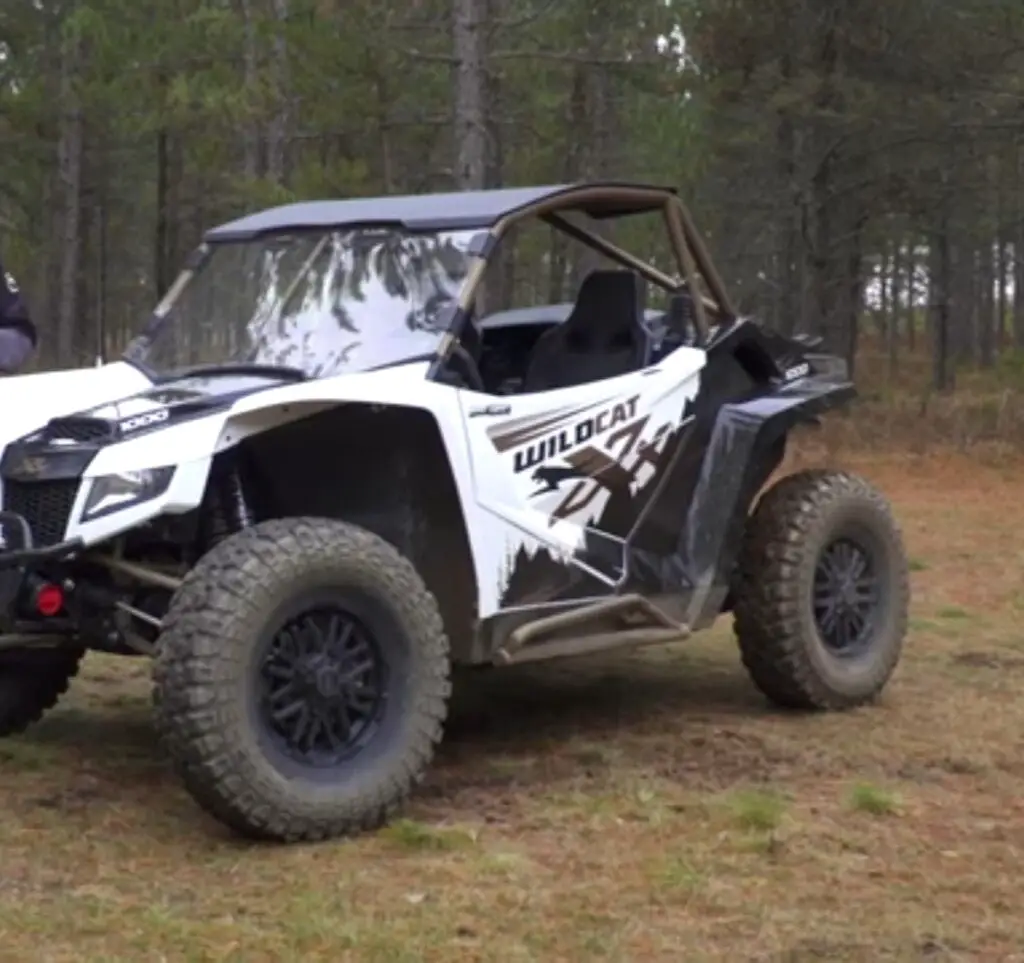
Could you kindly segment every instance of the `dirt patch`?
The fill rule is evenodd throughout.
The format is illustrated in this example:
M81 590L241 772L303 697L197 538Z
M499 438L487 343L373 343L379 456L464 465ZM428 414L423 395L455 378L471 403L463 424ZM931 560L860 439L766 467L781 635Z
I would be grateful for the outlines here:
M56 961L455 961L867 961L1024 960L1024 925L1019 917L1019 852L1024 843L1024 664L1020 464L980 465L954 454L832 456L832 462L863 471L893 497L913 557L914 620L902 667L879 705L842 715L793 715L770 710L745 678L726 625L675 648L476 676L458 692L451 726L436 766L401 823L380 834L327 845L288 848L245 846L201 815L181 790L150 729L145 663L91 658L67 702L24 737L1 744L0 929L6 959Z

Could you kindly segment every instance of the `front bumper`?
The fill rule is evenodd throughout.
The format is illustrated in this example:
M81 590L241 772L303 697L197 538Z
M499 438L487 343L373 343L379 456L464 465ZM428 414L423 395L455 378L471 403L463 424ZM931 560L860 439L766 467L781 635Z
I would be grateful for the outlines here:
M27 520L17 512L0 510L0 571L6 571L12 568L29 567L45 562L67 558L81 550L83 543L80 537L41 547L35 547L31 528Z
M82 540L76 538L41 547L35 547L31 528L24 516L12 511L0 511L0 622L9 618L27 580L42 565L71 557L83 548Z

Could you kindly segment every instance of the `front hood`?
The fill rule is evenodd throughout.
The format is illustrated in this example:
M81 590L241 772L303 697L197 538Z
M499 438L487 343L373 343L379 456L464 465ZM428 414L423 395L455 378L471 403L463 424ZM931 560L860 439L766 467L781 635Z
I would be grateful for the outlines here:
M152 382L137 368L122 361L102 366L13 376L0 378L0 409L3 413L0 423L0 449L14 440L42 427L53 417L77 410L83 405L98 405L150 387Z
M99 440L110 442L136 436L150 430L162 428L229 408L238 399L256 392L277 387L295 381L292 377L271 372L255 374L246 372L205 375L189 375L147 386L144 390L77 411L73 415L54 419L46 427L46 434L51 442L59 442L62 436L70 441Z

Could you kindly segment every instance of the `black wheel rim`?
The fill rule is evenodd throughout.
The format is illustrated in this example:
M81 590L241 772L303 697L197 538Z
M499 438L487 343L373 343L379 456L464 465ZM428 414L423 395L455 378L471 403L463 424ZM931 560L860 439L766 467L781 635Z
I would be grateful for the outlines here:
M344 607L329 604L304 611L287 620L271 638L260 666L260 718L267 732L284 754L302 765L320 768L335 767L352 756L372 737L379 724L387 696L387 671L380 644L365 624Z
M842 537L829 542L820 554L815 571L813 593L813 606L815 622L824 647L832 654L846 658L860 656L870 648L875 636L879 610L882 603L882 586L876 554L870 545L858 539Z

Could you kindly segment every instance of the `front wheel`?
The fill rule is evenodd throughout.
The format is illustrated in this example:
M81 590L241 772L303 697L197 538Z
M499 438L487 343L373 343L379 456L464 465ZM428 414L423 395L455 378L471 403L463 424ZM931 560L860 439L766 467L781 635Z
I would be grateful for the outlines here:
M299 518L264 522L225 539L203 557L171 601L154 666L154 695L158 726L192 796L207 811L237 832L250 837L288 841L324 839L376 827L395 811L422 776L441 737L450 692L448 643L436 603L411 564L383 539L352 525L327 519Z
M798 473L781 479L762 498L747 525L735 592L735 628L743 661L754 683L770 700L784 707L808 709L844 709L871 701L883 690L899 660L907 625L909 601L908 567L900 532L886 499L864 480L848 473L817 470Z

